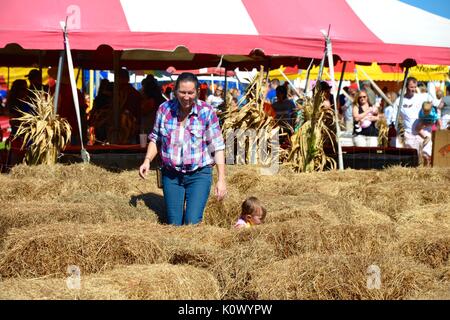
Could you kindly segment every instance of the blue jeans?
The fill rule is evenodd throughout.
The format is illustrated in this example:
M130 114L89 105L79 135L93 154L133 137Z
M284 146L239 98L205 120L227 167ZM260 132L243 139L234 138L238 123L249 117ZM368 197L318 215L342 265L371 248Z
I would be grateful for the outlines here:
M206 166L192 173L181 173L165 168L162 169L163 190L167 215L167 222L174 225L191 224L196 224L202 221L203 213L205 207L209 196L212 180L212 167Z

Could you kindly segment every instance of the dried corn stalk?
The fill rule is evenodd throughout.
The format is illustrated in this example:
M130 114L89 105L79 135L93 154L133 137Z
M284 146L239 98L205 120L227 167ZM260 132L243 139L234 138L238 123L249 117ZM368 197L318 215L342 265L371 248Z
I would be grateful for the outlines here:
M309 98L305 98L303 113L304 121L302 125L291 137L291 149L289 153L287 161L293 168L297 172L303 172L322 171L329 165L332 169L336 169L336 163L334 159L326 155L324 149L324 144L328 138L334 147L333 140L334 132L328 128L334 123L334 111L330 108L323 107L324 95L319 91L314 97L313 101Z
M262 66L260 71L250 83L244 96L240 102L247 101L240 109L234 110L227 109L221 116L223 122L222 126L222 130L227 141L226 155L227 159L234 158L234 145L239 150L244 150L244 154L238 152L236 162L242 164L247 163L268 165L271 160L268 156L270 152L280 153L278 140L274 145L273 141L278 139L278 127L276 121L264 111L266 84L264 80L264 70ZM271 150L274 148L278 150Z
M386 122L386 121L385 117L380 117L380 118L377 122L377 126L379 130L378 137L378 145L384 147L385 147L389 146L388 133L389 128Z
M42 90L31 90L33 96L30 101L25 101L32 109L30 113L17 110L23 115L17 119L20 123L16 136L23 138L22 150L27 145L27 150L25 158L27 164L52 164L56 163L57 158L59 151L63 149L70 140L71 132L70 126L66 119L61 118L54 113L53 100L49 94Z

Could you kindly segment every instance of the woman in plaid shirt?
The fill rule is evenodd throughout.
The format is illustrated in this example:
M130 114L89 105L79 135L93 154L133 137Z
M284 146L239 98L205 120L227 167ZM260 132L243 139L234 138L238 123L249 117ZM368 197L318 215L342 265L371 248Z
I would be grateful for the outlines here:
M167 222L174 225L193 224L201 222L205 206L208 199L212 181L212 166L216 163L218 171L218 179L214 191L218 200L222 200L226 193L225 170L224 151L225 147L218 119L213 107L197 99L199 83L195 75L191 73L182 73L177 79L175 87L175 98L162 104L158 109L155 124L152 132L149 136L150 140L145 159L139 170L141 178L145 178L149 171L151 162L157 154L159 146L163 167L162 172L163 190L167 213Z

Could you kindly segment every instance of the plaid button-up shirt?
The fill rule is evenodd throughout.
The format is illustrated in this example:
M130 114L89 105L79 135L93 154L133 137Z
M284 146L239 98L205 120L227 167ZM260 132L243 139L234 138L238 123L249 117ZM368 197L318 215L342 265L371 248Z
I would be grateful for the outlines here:
M173 99L162 104L158 109L155 124L152 132L149 136L149 139L160 146L161 157L164 166L170 167L180 172L190 172L214 163L214 152L226 149L216 113L213 108L204 101L198 100L187 117L184 127L178 120L179 110L180 105L177 99Z

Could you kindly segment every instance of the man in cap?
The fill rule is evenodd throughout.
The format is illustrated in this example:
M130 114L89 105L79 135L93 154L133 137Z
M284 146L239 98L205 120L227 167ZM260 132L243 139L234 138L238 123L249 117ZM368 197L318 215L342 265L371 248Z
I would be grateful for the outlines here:
M29 83L29 89L32 90L40 90L42 87L42 77L41 72L37 69L31 69L27 76Z

